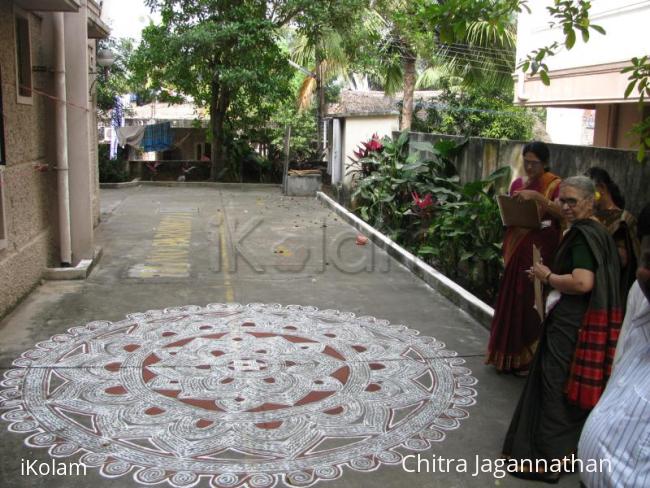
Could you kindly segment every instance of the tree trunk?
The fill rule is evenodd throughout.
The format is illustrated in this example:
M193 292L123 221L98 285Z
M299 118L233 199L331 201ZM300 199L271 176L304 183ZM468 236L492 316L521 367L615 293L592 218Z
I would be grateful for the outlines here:
M320 49L316 48L316 85L317 107L316 115L317 131L317 151L316 158L320 159L323 152L323 127L324 105L325 101L323 79L323 65L319 50Z
M416 77L415 69L416 61L416 56L409 48L405 53L402 59L404 83L403 86L403 102L400 126L400 130L410 130L412 121L414 101L414 96Z
M215 181L223 180L227 168L224 147L224 123L229 102L227 91L219 84L218 80L212 82L211 91L210 118L210 122L212 135L210 180Z

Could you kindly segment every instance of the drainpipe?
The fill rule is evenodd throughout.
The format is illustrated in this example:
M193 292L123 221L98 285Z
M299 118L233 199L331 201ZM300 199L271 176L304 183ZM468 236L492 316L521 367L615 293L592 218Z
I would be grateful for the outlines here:
M52 13L53 17L54 47L54 92L56 100L55 105L55 122L56 160L58 197L59 236L60 240L60 258L62 267L70 267L72 262L71 246L70 204L69 193L69 176L67 136L67 104L66 87L65 54L64 14L60 12Z

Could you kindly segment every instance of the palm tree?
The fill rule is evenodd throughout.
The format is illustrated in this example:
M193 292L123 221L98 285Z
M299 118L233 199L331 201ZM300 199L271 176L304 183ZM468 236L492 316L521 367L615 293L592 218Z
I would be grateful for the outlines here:
M402 130L410 128L413 111L413 95L415 88L435 88L442 79L452 78L461 85L484 83L502 86L512 86L512 74L515 68L515 34L514 19L499 19L499 22L476 20L468 22L466 29L456 36L452 44L440 43L439 26L423 28L420 21L413 20L409 12L409 3L402 0L385 0L375 2L372 14L378 21L378 30L381 41L379 51L381 66L379 77L387 94L393 94L400 89L404 92L400 126ZM418 73L416 69L418 65L425 67Z
M484 20L470 22L464 35L451 44L439 44L436 50L433 61L430 67L434 69L422 77L422 85L441 77L455 77L461 80L461 85L471 85L484 84L500 88L511 87L513 83L512 74L515 70L516 28L513 20L502 27Z
M313 67L312 74L305 76L298 93L298 110L304 110L311 105L314 94L317 94L317 133L318 141L317 155L321 156L323 149L323 119L325 108L325 86L327 82L340 76L348 77L348 57L344 47L344 40L341 34L334 29L326 29L321 32L317 42L313 43L306 36L298 36L294 38L291 48L292 52L291 58L297 65Z
M400 91L404 92L400 126L401 130L410 128L413 114L415 88L436 88L443 79L452 79L458 86L484 83L502 87L512 85L512 74L515 68L515 49L516 39L514 18L504 24L481 20L470 22L463 35L450 44L438 43L434 31L429 42L412 41L412 32L407 32L407 27L391 20L391 14L404 9L408 6L403 0L376 1L363 15L364 23L358 28L364 30L368 44L373 44L377 68L371 76L383 89L388 96ZM349 81L354 79L344 33L331 29L322 31L317 43L311 43L304 37L296 37L292 47L292 60L303 66L313 66L314 76L306 76L299 92L299 107L303 109L310 106L315 92L318 98L319 151L322 147L322 119L324 103L324 86L328 81L338 78Z

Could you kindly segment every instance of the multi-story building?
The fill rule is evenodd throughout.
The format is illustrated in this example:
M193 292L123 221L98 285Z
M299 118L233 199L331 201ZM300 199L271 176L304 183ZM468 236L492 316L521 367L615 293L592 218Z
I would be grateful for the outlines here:
M519 71L514 102L529 106L572 108L596 111L592 123L589 114L580 113L573 116L550 116L548 122L558 124L573 120L573 125L582 123L585 127L548 128L549 133L575 133L576 143L585 138L585 132L593 131L593 146L632 149L638 147L637 139L628 133L632 126L650 115L650 104L641 109L637 105L638 96L626 99L624 95L628 82L628 74L621 73L622 68L629 66L632 58L650 54L647 31L650 20L650 1L628 0L593 0L589 20L607 30L604 36L592 30L589 41L584 44L578 31L575 46L570 51L564 47L546 61L551 81L550 86L544 86L539 76L524 75ZM553 4L551 0L528 2L531 12L520 14L518 21L517 46L517 59L521 60L534 50L558 40L562 45L564 38L561 26L549 27L551 19L546 7Z
M81 260L92 260L94 256L93 231L99 220L99 207L97 165L97 131L94 89L96 39L108 36L108 29L100 17L100 6L93 0L0 0L0 285L0 316L4 315L42 279L47 269L65 266L75 267Z

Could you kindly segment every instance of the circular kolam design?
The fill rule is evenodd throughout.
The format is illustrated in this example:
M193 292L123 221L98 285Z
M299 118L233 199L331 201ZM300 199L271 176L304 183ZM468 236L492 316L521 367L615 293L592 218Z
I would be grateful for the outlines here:
M0 407L11 431L25 435L29 447L47 447L52 458L80 455L79 461L111 478L130 474L143 485L166 482L175 487L190 487L202 482L216 488L269 488L280 482L296 487L340 477L345 466L358 471L373 471L383 464L400 464L405 452L426 450L469 415L464 408L475 404L475 379L454 352L432 337L419 336L417 331L371 317L311 307L256 304L212 304L205 307L191 306L133 314L118 322L97 321L72 328L41 343L15 360L0 384Z

